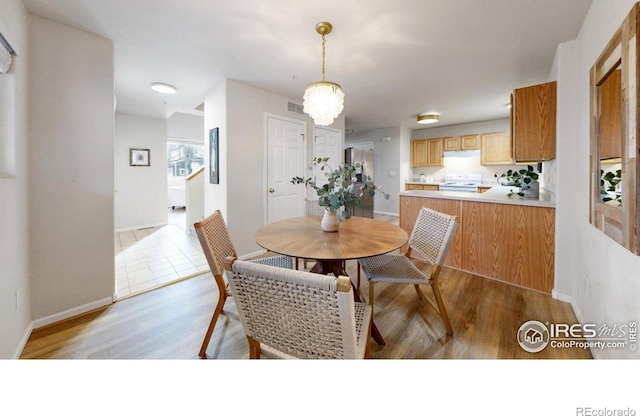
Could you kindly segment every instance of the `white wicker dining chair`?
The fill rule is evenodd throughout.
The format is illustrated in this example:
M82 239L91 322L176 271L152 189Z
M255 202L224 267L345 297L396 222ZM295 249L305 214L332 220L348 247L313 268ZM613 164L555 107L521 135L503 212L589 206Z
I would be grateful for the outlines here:
M250 358L255 359L265 356L275 358L322 359L357 359L367 357L371 322L371 307L365 303L355 302L350 279L345 276L336 277L297 270L290 270L228 258L225 264L229 286L238 310L238 314L249 343Z
M457 217L448 215L423 207L419 213L408 243L409 247L405 254L388 254L361 259L359 263L369 283L369 303L373 309L375 295L374 288L376 283L413 284L420 299L426 299L442 317L446 331L449 336L453 335L453 331L441 294L439 283L439 275L458 225ZM411 258L412 250L416 251L423 257L427 264L421 264L421 268L428 265L431 269L424 273L413 263L421 260ZM429 284L433 291L436 302L435 304L425 297L418 285Z
M196 233L219 291L219 298L199 352L199 356L203 358L206 357L206 351L215 326L219 316L229 295L224 277L224 262L226 257L231 256L236 257L237 255L221 212L217 209L212 215L194 224ZM253 262L267 264L274 266L291 269L293 268L293 262L291 257L280 255L251 260Z

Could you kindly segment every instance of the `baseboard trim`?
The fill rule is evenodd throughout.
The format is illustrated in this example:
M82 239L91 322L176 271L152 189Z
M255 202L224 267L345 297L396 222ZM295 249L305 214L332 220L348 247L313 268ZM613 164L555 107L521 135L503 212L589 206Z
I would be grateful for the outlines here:
M32 322L32 330L56 323L63 320L97 309L104 306L111 305L114 301L113 296L108 297L76 307L42 318L36 320Z
M238 257L239 260L246 260L251 259L258 256L265 254L268 251L264 249L249 253Z
M24 334L18 346L14 355L13 359L19 359L22 354L27 343L34 328L33 323L34 322L31 322L26 329Z
M135 230L139 230L148 228L161 227L165 226L169 223L167 222L161 222L163 223L159 223L151 224L134 226L115 229L115 232L123 232Z
M392 216L397 217L399 217L399 214L397 213L381 211L374 211L375 214L384 215Z
M557 292L555 289L553 289L551 294L553 298L564 302L572 304L572 296L571 296Z

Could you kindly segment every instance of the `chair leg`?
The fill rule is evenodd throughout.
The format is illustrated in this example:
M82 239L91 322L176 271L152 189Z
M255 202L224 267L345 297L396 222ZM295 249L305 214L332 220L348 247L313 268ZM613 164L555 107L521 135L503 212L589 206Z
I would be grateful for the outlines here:
M418 297L420 300L424 300L425 298L424 294L420 288L420 287L418 284L414 284L414 287Z
M453 334L453 330L446 310L444 304L441 294L437 278L434 280L432 280L431 285L439 310L441 316L444 322L445 327L447 335L452 336Z
M356 285L358 292L360 289L361 269L361 268L360 264L358 260L356 260L357 264L357 285Z
M219 298L211 320L208 329L206 333L199 353L199 357L204 358L206 357L206 350L210 341L211 337L219 316L222 311L227 298L230 295L227 291L226 284L221 274L218 276L214 275L215 280L218 288L219 294Z
M199 355L202 359L206 357L206 350L210 341L212 334L219 316L223 308L225 303L228 296L224 284L222 286L218 283L219 294L219 298L211 320L208 329L206 333L200 350ZM218 280L216 277L216 281Z
M249 336L247 336L247 338L249 345L250 359L260 359L261 353L260 342L256 340Z

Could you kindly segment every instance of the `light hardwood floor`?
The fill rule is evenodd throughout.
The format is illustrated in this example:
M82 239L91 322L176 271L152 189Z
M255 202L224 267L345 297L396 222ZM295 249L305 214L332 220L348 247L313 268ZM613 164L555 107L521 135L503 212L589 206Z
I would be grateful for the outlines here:
M556 323L575 323L576 319L569 304L555 300L547 295L516 287L445 267L442 273L443 296L454 330L453 337L447 337L441 319L425 301L418 301L414 287L378 284L374 319L386 342L384 348L372 343L372 358L377 359L573 359L592 358L588 350L547 348L536 354L524 352L516 341L516 333L521 324L529 320ZM90 359L197 359L199 349L217 298L217 289L210 274L205 274L117 302L110 306L34 331L24 348L21 358ZM248 346L231 297L217 324L206 354L211 359L248 359ZM356 275L356 261L348 261L347 270L353 280ZM362 294L366 300L367 284L363 277ZM430 296L430 288L423 290Z

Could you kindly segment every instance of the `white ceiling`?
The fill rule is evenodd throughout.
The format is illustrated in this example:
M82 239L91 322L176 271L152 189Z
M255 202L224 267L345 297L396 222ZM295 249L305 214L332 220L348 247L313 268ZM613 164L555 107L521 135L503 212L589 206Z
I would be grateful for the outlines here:
M316 22L327 21L333 23L333 32L327 36L326 79L341 84L345 93L346 128L358 131L402 125L411 129L425 128L415 123L418 113L434 111L441 114L437 127L509 117L509 110L505 106L513 89L546 81L559 43L575 39L591 4L590 0L193 0L22 0L30 13L69 25L111 39L115 46L117 111L165 118L176 112L194 113L209 89L227 77L286 96L301 104L305 85L321 79L321 38L315 31ZM171 83L179 89L176 95L159 95L148 88L153 81Z

